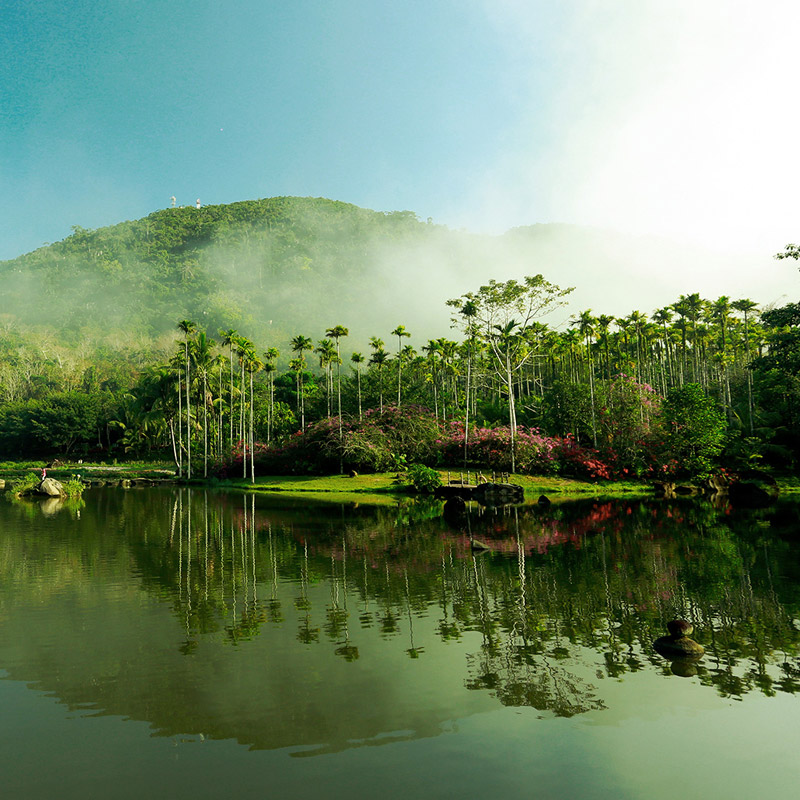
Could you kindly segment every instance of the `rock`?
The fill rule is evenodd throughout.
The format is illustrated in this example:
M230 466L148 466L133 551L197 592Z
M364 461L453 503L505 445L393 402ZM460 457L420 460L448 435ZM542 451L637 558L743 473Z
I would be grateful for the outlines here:
M61 483L51 478L44 478L35 489L35 493L51 497L61 497L66 495L66 494Z
M355 471L357 470L351 469L348 474L348 477L353 478L357 477L359 472Z
M691 635L694 629L691 623L682 619L675 619L666 624L669 634L673 637L677 638Z
M663 656L671 660L680 659L699 659L704 653L704 647L688 637L693 631L693 626L690 622L680 619L674 619L667 624L669 635L658 638L653 644L655 650Z
M653 484L653 488L657 496L667 499L673 499L675 496L675 483L671 482L657 482Z
M705 488L714 493L723 493L727 492L730 482L728 478L722 475L712 475L707 478L704 483Z
M63 508L64 500L62 497L46 497L39 502L40 509L45 516L52 516L59 512Z
M443 516L449 521L460 521L466 514L467 507L465 501L459 496L450 497L445 503L443 510Z
M698 674L697 663L700 658L673 658L670 667L673 674L680 677L692 677Z
M728 490L730 500L734 505L755 508L761 508L769 505L773 501L773 496L763 488L754 482L738 481L731 484Z
M551 503L550 499L545 495L540 495L537 501L538 505L543 506L549 506Z

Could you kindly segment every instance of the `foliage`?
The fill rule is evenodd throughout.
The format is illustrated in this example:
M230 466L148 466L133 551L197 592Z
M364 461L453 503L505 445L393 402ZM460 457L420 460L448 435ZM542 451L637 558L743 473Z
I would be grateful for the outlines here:
M666 433L665 449L670 458L674 460L677 472L702 475L710 473L714 466L713 460L721 451L725 442L726 428L724 418L711 399L707 397L700 386L695 383L671 389L663 403L664 424Z
M71 478L63 483L62 486L68 498L77 498L82 496L85 487L82 481L78 478Z
M441 479L439 474L436 470L421 464L412 464L407 471L407 475L415 489L419 492L430 493L441 485Z
M376 472L388 470L396 466L399 460L430 462L436 458L436 443L440 430L435 418L426 409L410 406L399 409L390 405L382 413L374 409L367 411L360 422L356 419L344 420L340 431L338 418L327 418L308 426L305 431L298 431L274 446L258 446L254 460L257 474L321 474L353 469L366 472ZM219 476L240 475L242 453L240 448L232 460L221 464L216 471Z
M10 487L11 494L19 496L26 493L38 486L41 481L40 476L33 473L29 473L18 479L11 482Z
M108 405L109 399L106 394L90 394L75 391L66 393L54 394L46 398L21 401L0 406L0 444L6 452L45 453L57 452L64 454L77 450L85 453L93 441L98 441L103 407Z

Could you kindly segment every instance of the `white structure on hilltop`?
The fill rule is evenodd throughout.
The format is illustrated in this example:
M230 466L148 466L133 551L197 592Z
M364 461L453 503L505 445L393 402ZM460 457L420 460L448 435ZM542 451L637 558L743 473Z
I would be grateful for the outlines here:
M199 198L197 198L196 203L196 208L199 209L201 208L201 202Z

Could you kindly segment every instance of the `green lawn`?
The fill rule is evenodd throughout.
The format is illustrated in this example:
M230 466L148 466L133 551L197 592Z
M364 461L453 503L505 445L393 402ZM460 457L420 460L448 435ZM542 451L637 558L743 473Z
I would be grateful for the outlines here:
M274 492L357 495L408 492L408 486L402 473L391 472L360 475L351 478L345 475L317 476L273 476L257 477L254 485L248 480L225 481L226 486L265 492ZM594 483L554 477L539 477L524 475L510 475L510 482L522 485L528 498L535 499L544 494L556 499L580 496L623 496L646 495L651 491L647 484L632 482L612 482ZM459 480L462 473L450 471L450 480ZM443 482L447 481L448 470L438 470Z

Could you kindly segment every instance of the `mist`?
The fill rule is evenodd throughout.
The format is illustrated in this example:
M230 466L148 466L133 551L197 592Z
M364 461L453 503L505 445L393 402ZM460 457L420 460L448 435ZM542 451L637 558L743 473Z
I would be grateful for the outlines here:
M284 365L289 359L289 339L301 333L318 342L328 328L341 323L351 331L342 344L343 352L366 351L370 336L381 338L392 351L392 329L404 324L417 350L433 337L459 338L450 325L451 311L445 303L490 282L539 274L562 288L574 288L566 304L541 321L562 330L581 310L621 317L635 310L648 314L694 292L711 301L724 294L735 300L746 297L764 306L783 303L798 279L795 262L774 259L772 254L727 256L700 246L652 236L633 236L590 227L560 224L522 226L498 235L473 233L419 220L412 212L381 213L327 200L280 198L204 209L168 209L140 220L92 232L80 230L66 241L0 265L0 277L8 288L0 300L0 311L7 326L22 325L48 332L49 339L76 346L89 340L145 350L179 339L175 326L180 319L192 319L214 339L219 329L233 328L262 347L279 347ZM186 241L175 241L170 252L143 260L137 256L163 225L184 225Z

